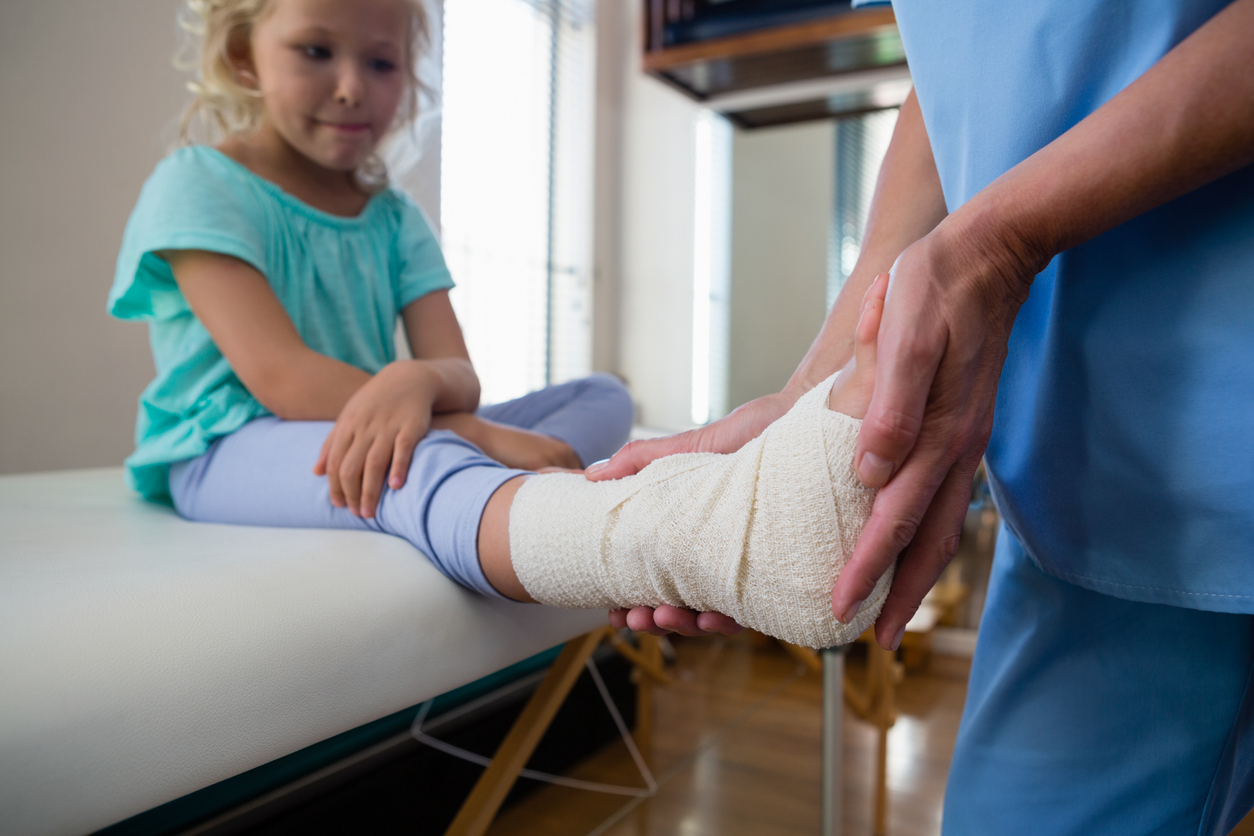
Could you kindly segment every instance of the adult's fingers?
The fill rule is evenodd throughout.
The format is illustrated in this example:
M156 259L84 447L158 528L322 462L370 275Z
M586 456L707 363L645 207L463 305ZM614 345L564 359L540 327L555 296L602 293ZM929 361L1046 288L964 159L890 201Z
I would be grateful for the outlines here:
M950 468L941 450L925 448L916 450L893 480L877 494L868 520L849 560L838 577L833 590L833 613L841 622L848 623L882 576L914 538L927 510Z
M587 478L594 481L622 478L638 472L654 460L663 456L682 453L701 452L728 453L734 452L756 437L770 424L788 411L795 401L795 397L781 393L758 398L736 409L729 415L703 427L669 437L631 442L607 461L595 463L586 470Z
M698 632L692 635L702 635L716 633L727 635L735 635L743 631L744 627L726 615L710 612L694 613L684 610L663 605L663 622L672 623L668 618L673 618L684 627L689 628L695 627ZM630 628L638 632L644 632L659 636L668 634L673 630L657 625L654 608L641 606L636 608L611 610L608 615L610 624L616 629ZM695 622L689 622L684 613L695 616ZM673 611L668 615L667 610Z
M983 449L961 458L951 469L927 511L910 546L901 555L891 589L876 624L877 641L886 649L896 649L900 644L906 625L916 612L922 601L957 552L963 524L970 499L972 481Z
M915 322L905 321L886 305L877 343L877 366L874 392L860 431L855 453L855 470L866 487L880 488L886 485L908 456L915 444L922 426L929 393L945 349L944 337L930 333Z
M654 622L659 628L691 637L706 635L706 631L698 625L698 614L693 611L664 604L655 608L653 615Z
M744 627L730 617L721 613L711 612L703 612L697 614L696 626L707 633L719 633L725 635L735 635L743 631Z
M625 624L634 631L646 633L657 636L666 635L669 631L657 625L654 619L654 608L641 606L625 611Z
M698 441L694 438L696 431L690 431L677 435L654 439L632 441L623 447L609 459L594 463L585 470L586 478L592 481L612 480L626 477L637 473L657 458L679 453L696 452Z

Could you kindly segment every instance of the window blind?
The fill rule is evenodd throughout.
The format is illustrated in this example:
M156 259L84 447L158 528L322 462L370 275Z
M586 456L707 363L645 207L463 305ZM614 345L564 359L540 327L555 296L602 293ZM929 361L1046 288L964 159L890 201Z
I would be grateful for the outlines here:
M897 119L898 110L894 108L875 112L837 119L835 132L834 203L828 238L826 306L830 309L858 259L875 184Z

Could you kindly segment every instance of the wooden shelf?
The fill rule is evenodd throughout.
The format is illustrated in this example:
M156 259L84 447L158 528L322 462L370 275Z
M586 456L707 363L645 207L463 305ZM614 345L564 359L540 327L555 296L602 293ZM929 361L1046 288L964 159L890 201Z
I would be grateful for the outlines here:
M888 7L846 11L802 23L772 27L737 35L666 47L653 46L660 42L657 4L645 3L646 42L642 60L643 70L698 101L707 102L729 94L769 88L904 65L905 55L892 11ZM839 97L816 96L812 101L789 101L778 106L758 106L740 116L735 110L726 114L743 127L756 127L872 110L885 106L874 97L845 96Z

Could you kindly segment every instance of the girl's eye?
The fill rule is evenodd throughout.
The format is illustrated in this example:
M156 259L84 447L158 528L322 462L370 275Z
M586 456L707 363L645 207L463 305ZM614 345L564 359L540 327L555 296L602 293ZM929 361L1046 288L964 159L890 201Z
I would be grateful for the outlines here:
M376 72L385 73L390 73L396 69L396 64L390 60L384 59L371 59L369 62L369 67Z
M323 46L310 44L302 46L301 51L307 57L314 60L324 60L331 57L331 50Z

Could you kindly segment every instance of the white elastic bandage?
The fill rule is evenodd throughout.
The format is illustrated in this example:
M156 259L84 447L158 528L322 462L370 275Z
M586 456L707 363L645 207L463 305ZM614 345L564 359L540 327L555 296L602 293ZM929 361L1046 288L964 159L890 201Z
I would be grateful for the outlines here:
M515 497L510 516L510 544L513 566L526 591L540 603L569 608L612 608L664 604L726 614L741 624L789 642L819 649L854 641L877 618L891 583L892 569L881 578L850 625L839 624L831 612L831 590L868 518L875 492L861 485L851 467L860 421L826 408L832 377L805 395L759 437L734 454L681 454L657 460L635 476L608 482L589 482L580 474L545 474L529 477Z

